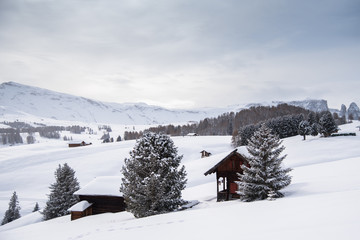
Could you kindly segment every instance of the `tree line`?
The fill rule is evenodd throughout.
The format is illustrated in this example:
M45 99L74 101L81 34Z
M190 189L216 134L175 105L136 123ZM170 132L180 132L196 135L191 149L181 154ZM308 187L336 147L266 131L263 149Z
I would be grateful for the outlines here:
M53 139L60 139L60 131L68 131L73 134L80 134L87 131L91 134L95 133L91 128L87 127L83 127L78 125L68 126L44 126L46 125L36 123L37 127L32 126L26 123L17 121L15 122L2 122L2 124L10 126L7 128L0 128L0 144L6 145L7 144L20 144L25 143L20 133L27 133L26 142L29 144L35 143L34 133L38 132L41 137Z
M196 133L199 135L233 135L235 130L236 131L242 127L251 124L255 124L270 119L288 115L301 114L307 115L311 112L302 108L285 104L281 104L276 106L253 106L248 109L244 109L236 113L232 112L222 114L217 117L211 118L205 118L198 123L194 123L183 125L161 125L156 127L152 127L145 130L150 132L161 133L173 136L184 136L190 133ZM126 140L137 139L141 137L143 133L141 132L125 132L124 139Z
M301 114L288 115L280 117L270 119L254 124L250 124L242 127L235 131L232 136L232 144L234 147L248 145L248 142L257 130L263 125L267 127L272 130L272 133L277 135L280 139L289 137L299 135L303 136L305 141L306 135L310 135L315 136L321 134L325 137L329 136L333 133L337 131L337 125L333 116L329 111L319 113L311 112L307 115Z

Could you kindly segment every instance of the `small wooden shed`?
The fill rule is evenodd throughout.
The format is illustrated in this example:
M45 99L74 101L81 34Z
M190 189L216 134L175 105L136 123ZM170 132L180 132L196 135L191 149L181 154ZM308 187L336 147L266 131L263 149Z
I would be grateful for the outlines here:
M122 194L119 190L121 183L121 176L108 176L104 177L98 177L93 180L82 188L73 194L78 196L81 202L86 200L91 206L91 212L85 213L81 213L85 216L111 212L112 213L120 212L125 211L126 205ZM71 211L72 218L73 220L73 215L82 215L76 211ZM81 208L82 211L87 210Z
M76 147L78 147L90 145L93 143L87 143L84 141L80 142L72 142L68 143L69 148Z
M92 204L85 200L81 201L76 204L69 209L67 210L71 212L71 221L87 216L92 215Z
M245 156L247 155L247 151L245 147L241 147L234 150L228 154L223 158L214 166L204 173L205 177L210 174L216 173L217 187L217 201L227 201L233 199L238 199L239 195L235 192L239 189L236 181L238 181L238 173L243 174L241 167L244 163L246 166L250 166Z
M211 153L204 150L203 150L199 153L201 153L201 158L209 157L211 154Z

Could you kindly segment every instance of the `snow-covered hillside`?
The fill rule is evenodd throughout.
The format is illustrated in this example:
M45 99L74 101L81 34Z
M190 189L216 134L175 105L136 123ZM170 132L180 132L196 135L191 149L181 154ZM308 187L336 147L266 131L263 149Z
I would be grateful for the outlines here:
M107 103L48 90L11 82L0 84L0 117L9 121L17 119L26 120L40 119L45 118L57 120L78 121L89 123L137 124L156 124L180 122L197 121L209 116L216 116L222 113L222 109L220 112L206 111L171 110L156 106L151 106L144 103Z
M207 117L216 117L227 112L236 112L254 106L275 106L282 103L286 103L292 105L319 112L328 110L327 100L311 100L284 102L278 101L251 104L238 104L221 108L206 108L191 110L171 110L156 106L151 106L144 103L106 103L85 98L34 87L11 82L0 84L0 121L13 121L18 120L26 122L36 122L46 124L58 125L65 121L73 121L89 123L115 124L132 125L183 123L191 121L199 121Z
M286 147L285 153L289 156L284 160L285 165L294 169L290 174L293 178L292 184L284 190L286 197L272 201L262 201L247 203L236 201L217 203L216 198L216 183L214 175L204 176L205 172L221 159L226 153L232 150L230 146L230 137L173 137L180 154L184 155L183 162L188 173L188 185L183 194L185 200L199 200L200 204L188 210L139 219L126 212L111 214L105 214L87 217L71 222L69 216L33 224L29 223L40 221L40 213L30 213L37 201L43 208L49 189L49 185L54 182L53 173L58 165L66 162L74 169L82 187L96 176L120 175L120 168L134 145L134 140L108 144L96 144L86 147L70 149L61 141L56 141L31 145L21 145L0 149L0 214L3 215L13 191L16 190L19 197L23 217L11 223L0 227L0 240L19 239L36 239L40 240L57 239L113 239L118 238L141 239L192 239L196 238L217 239L237 238L254 239L358 239L360 208L360 179L358 175L360 168L360 134L356 136L323 138L317 137L309 137L304 142L300 136L285 139L283 143ZM341 132L358 132L359 121L351 124L341 126ZM200 150L206 150L214 154L208 158L200 158Z

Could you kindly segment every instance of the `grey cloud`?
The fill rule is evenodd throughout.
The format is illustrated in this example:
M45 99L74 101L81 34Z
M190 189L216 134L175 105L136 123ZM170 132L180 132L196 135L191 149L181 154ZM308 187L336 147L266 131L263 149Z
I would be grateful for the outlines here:
M26 79L38 79L39 85L52 79L53 89L66 81L70 82L93 81L93 86L102 79L114 88L126 87L126 101L136 101L136 92L143 86L151 85L163 88L161 92L171 92L171 88L181 86L183 90L177 91L179 95L164 94L163 97L181 99L186 94L187 101L203 105L224 105L239 101L240 96L230 98L229 95L236 95L236 91L242 91L246 101L260 98L258 90L267 84L267 79L274 80L281 87L301 76L306 77L304 90L296 96L318 95L320 91L312 90L309 83L317 79L326 78L329 83L336 79L325 71L322 60L332 68L338 66L337 75L345 74L350 81L359 72L346 66L359 61L360 15L360 2L355 0L297 1L273 0L269 1L251 0L230 0L226 1L204 0L192 1L188 0L160 1L137 0L121 1L110 0L106 1L65 0L61 1L45 0L1 0L0 7L0 80L6 81L11 80L26 83ZM261 93L262 97L272 98L279 94L291 97L295 93L289 88L285 87L281 94L274 87L269 95ZM215 93L217 100L205 93L199 93L200 88L210 91L215 87L222 92ZM144 91L142 97L157 102L161 102L154 93ZM16 70L15 62L22 62L23 73ZM117 96L111 101L124 101ZM323 58L334 58L331 62ZM302 53L301 62L297 60ZM103 98L109 100L109 94ZM326 54L329 50L333 55Z

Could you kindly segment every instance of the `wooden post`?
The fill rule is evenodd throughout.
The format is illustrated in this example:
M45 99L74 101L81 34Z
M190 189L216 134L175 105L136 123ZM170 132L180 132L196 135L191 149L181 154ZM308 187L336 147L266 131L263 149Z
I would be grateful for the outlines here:
M219 201L219 182L218 173L216 170L217 187L217 201Z
M226 199L228 202L229 199L229 195L230 193L229 188L230 190L230 185L228 177L226 177L226 183L227 187L226 192Z

